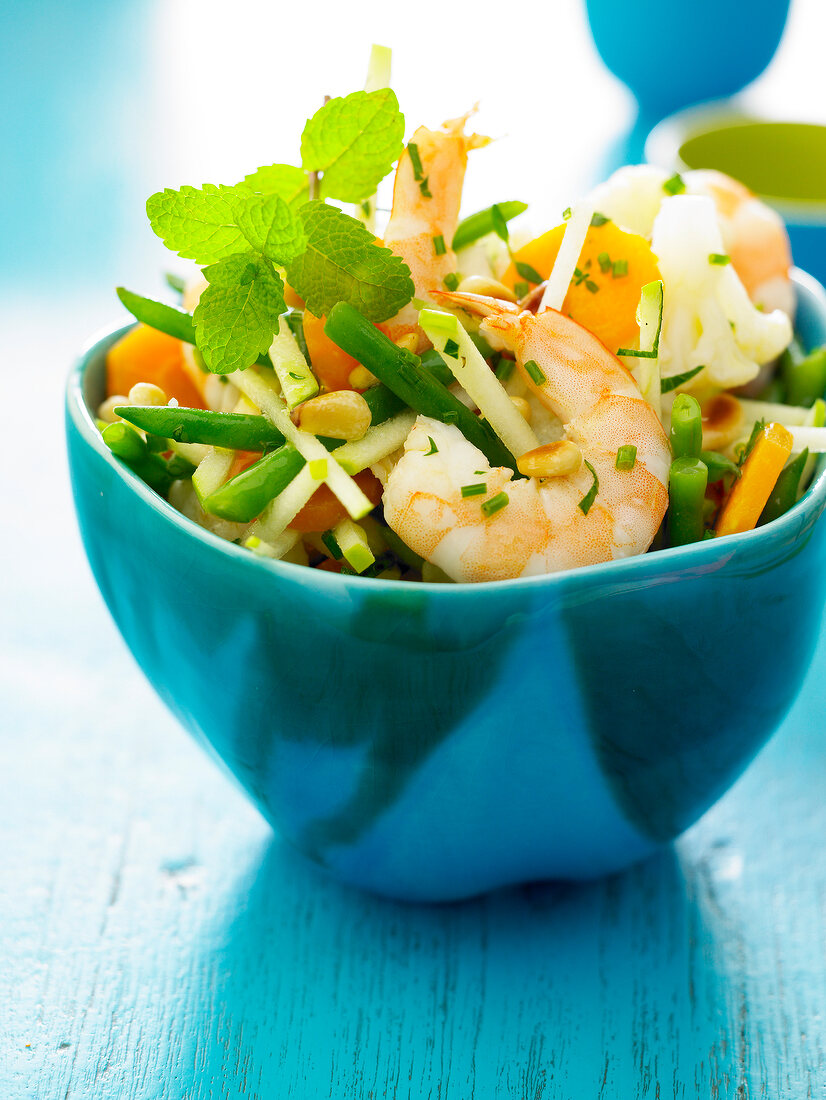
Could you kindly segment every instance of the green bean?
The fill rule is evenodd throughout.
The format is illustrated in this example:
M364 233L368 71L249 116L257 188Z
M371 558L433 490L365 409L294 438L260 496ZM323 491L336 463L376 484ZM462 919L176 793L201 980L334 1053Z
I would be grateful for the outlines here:
M808 448L805 448L781 471L769 498L758 520L758 526L769 522L779 517L791 508L796 501L804 468L808 458Z
M728 475L732 475L736 478L740 476L740 469L737 464L720 453L712 451L701 451L699 457L708 469L708 482L713 483L721 480Z
M191 315L168 305L138 295L122 287L117 287L116 292L123 305L139 321L153 328L190 344L195 344L195 325Z
M286 443L278 449L271 452L224 484L204 499L203 506L205 511L236 522L249 522L262 512L268 503L282 492L305 465L305 460L292 444Z
M381 534L394 556L403 564L411 568L421 571L424 560L418 555L390 528L381 527Z
M457 426L467 440L483 452L493 466L507 466L516 472L516 460L487 424L475 415L431 374L423 368L419 357L399 347L347 303L339 302L331 309L324 331L336 344L359 361L416 412Z
M703 507L708 476L707 466L698 458L687 456L676 457L671 466L669 476L669 505L667 518L668 540L670 546L679 546L700 541L704 536Z
M792 356L784 357L782 368L782 374L786 389L786 403L790 404L810 407L817 398L823 397L826 390L826 346L813 350L810 354L796 362L792 361Z
M121 421L117 421L106 425L102 432L102 438L113 454L125 461L137 461L147 457L148 449L145 440L133 427Z
M460 222L453 237L452 246L453 250L457 251L466 247L482 237L494 231L494 208L491 206L464 219ZM496 204L502 217L506 223L527 209L527 204L519 201L509 201Z
M675 458L687 457L698 458L702 449L702 415L699 403L693 396L686 394L679 394L674 401L672 408L670 436L673 454Z
M260 451L283 444L284 436L263 416L238 413L225 413L191 408L164 406L118 406L116 414L143 430L183 443L195 443L232 449Z

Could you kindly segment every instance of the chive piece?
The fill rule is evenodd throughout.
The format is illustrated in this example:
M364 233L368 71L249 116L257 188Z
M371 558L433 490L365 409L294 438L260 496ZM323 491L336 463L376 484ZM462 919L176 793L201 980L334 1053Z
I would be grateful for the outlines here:
M438 448L433 438L428 436L430 448L425 454L426 457L434 454L438 453Z
M515 267L521 278L531 283L538 285L543 282L543 278L539 272L529 264L521 261L514 261Z
M728 265L731 261L729 255L725 254L711 253L708 258L711 265L722 266Z
M608 223L611 219L599 212L595 212L592 216L590 223L590 227L600 227Z
M685 184L683 179L679 173L675 173L662 184L663 189L667 194L672 196L682 194L685 190Z
M432 198L432 194L429 188L429 176L419 182L419 188L421 193L423 197L428 198Z
M481 504L481 509L486 518L489 518L497 512L503 509L509 503L509 496L503 491L501 491L489 499Z
M460 282L458 275L455 273L450 273L444 278L443 282L446 288L451 291L456 291Z
M491 217L494 232L503 242L507 244L509 240L509 232L506 220L498 204L494 204L491 208Z
M585 286L588 291L592 293L597 293L599 290L599 285L592 280L588 279L585 282Z
M579 501L578 506L583 514L587 515L597 495L599 486L598 478L594 467L585 459L584 464L592 474L593 480L591 487L583 498Z
M486 474L487 470L476 470L478 471L474 471L474 474L481 476Z
M461 494L462 498L466 498L480 495L484 495L487 491L486 482L465 485L461 487Z
M439 234L432 238L436 255L444 255L446 252L446 247L443 235Z
M562 216L563 220L567 221L571 218L572 214L572 208L569 206L563 211Z
M681 374L668 377L662 378L661 383L661 393L665 393L670 392L679 386L684 384L703 370L705 365L700 365L692 369Z
M606 252L602 252L597 257L597 261L603 274L607 274L612 268L612 263L609 254Z
M579 286L588 276L586 271L584 271L578 267L575 267L573 280L576 286Z
M507 382L512 375L515 365L515 360L508 358L502 357L499 362L495 370L495 374L498 380L503 384Z
M628 273L628 262L625 258L612 262L612 278L616 279L626 276Z
M632 470L636 464L637 448L635 445L623 445L618 449L615 467L618 470Z
M423 180L424 176L422 164L417 144L413 142L409 142L407 148L408 153L412 164L414 174L414 178L417 182Z
M332 530L328 530L321 534L321 540L335 560L342 560L343 554L334 535Z
M458 358L459 352L459 346L457 342L452 339L448 339L445 344L444 351L445 355L452 358Z
M543 372L535 360L529 360L524 365L525 370L536 385L543 385L547 380Z
M364 201L359 205L361 205L361 209L365 217L369 218L371 211L370 203L369 199Z
M530 284L526 281L517 281L514 285L514 291L518 298L523 298L530 292Z

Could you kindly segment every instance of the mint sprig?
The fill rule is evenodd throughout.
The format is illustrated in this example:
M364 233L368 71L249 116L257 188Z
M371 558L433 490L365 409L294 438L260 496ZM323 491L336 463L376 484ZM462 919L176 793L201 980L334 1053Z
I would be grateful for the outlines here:
M179 190L167 189L152 195L147 201L146 209L153 230L169 248L183 258L191 259L201 264L214 263L244 248L246 244L243 233L237 225L235 205L237 194L234 188L206 184L201 188L185 186Z
M413 297L414 287L409 269L403 260L389 249L377 244L374 237L361 223L334 207L319 201L311 201L301 208L300 213L307 239L306 250L287 265L287 278L315 316L326 315L338 301L348 302L370 321L383 321L395 315Z
M266 195L277 195L291 206L300 206L308 199L308 173L302 168L285 164L278 163L271 165L259 167L256 171L245 176L243 184L254 192Z
M403 151L404 119L393 91L387 87L369 93L361 91L328 101L306 124L301 139L302 166L309 172L321 172L320 196L347 202L357 203L371 196Z
M209 284L202 294L193 316L196 327L196 342L208 369L214 373L224 374L247 367L268 350L279 325L279 317L286 309L282 279L265 257L246 252L233 255L204 268L203 272Z
M277 264L284 265L302 252L306 247L306 239L300 218L278 194L240 197L235 201L235 208L237 224L247 242L253 249Z

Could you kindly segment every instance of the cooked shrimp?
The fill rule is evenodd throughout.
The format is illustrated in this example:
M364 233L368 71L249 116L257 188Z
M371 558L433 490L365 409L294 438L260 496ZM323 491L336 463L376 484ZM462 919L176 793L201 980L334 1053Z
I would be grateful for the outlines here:
M564 424L566 437L582 450L584 462L576 472L554 477L516 479L508 468L490 468L481 452L465 440L457 428L419 416L405 444L405 452L387 479L383 501L386 521L411 548L459 582L478 582L554 572L643 553L652 541L666 511L670 449L658 416L643 398L628 370L589 331L553 309L535 315L491 298L450 293L441 297L453 305L485 316L480 330L491 343L511 349L527 386ZM636 461L632 470L616 470L617 452L622 445L636 446ZM503 491L508 503L487 519L481 505ZM462 486L485 483L485 494L462 497ZM589 509L582 508L596 477L598 489Z
M687 193L707 195L714 201L720 223L724 246L735 270L753 302L768 310L781 309L790 316L794 315L795 297L789 274L792 261L788 235L781 217L742 184L723 173L713 170L695 170L684 174Z
M435 291L443 289L445 277L456 271L456 257L450 245L457 227L468 151L487 143L487 138L463 133L467 116L444 123L442 131L433 131L421 126L411 140L416 147L421 164L421 174L417 173L407 147L401 156L396 171L391 215L383 236L384 243L405 260L411 271L417 298L431 300ZM409 332L420 334L417 309L411 303L383 326L395 340Z

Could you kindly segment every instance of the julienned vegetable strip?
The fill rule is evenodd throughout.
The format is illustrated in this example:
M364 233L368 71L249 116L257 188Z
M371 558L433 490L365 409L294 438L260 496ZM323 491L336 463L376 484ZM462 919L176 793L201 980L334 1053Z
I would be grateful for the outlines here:
M287 440L292 443L308 462L317 459L328 459L328 471L325 481L347 510L352 519L358 519L370 512L374 506L359 487L339 466L332 454L328 454L321 442L314 436L302 431L293 424L282 398L277 394L273 384L263 375L251 369L233 374L234 383L274 424Z
M249 522L259 515L274 497L281 493L305 465L305 460L291 443L285 443L281 448L271 452L224 484L204 499L202 505L207 512L235 522Z
M455 424L468 441L482 451L493 466L506 466L516 471L515 458L488 426L476 416L436 379L423 368L418 357L395 344L347 303L341 302L333 307L325 325L325 332L337 345L360 362L415 411L443 422Z
M318 487L318 483L312 476L308 466L304 466L282 492L273 499L250 529L250 534L272 544L282 535L290 523L309 500Z
M444 355L453 374L508 449L515 455L521 455L539 446L538 439L460 323L454 315L430 309L420 311L419 323L438 351ZM450 358L445 348L450 339L458 346L458 354Z
M575 206L570 217L567 221L562 241L547 282L539 308L539 312L549 308L561 310L591 224L591 220L594 213L593 204L584 200Z
M291 410L304 401L309 399L318 393L319 385L304 356L289 325L283 317L279 320L279 328L273 338L269 353L273 368L278 378L287 406Z
M357 573L361 573L375 562L375 557L369 547L365 531L351 520L344 519L334 527L332 533L343 557Z
M201 462L192 476L192 484L199 501L203 507L204 500L217 490L227 478L234 459L234 452L221 448L212 448L205 458Z
M675 459L671 466L669 476L669 506L666 520L669 546L680 546L699 541L704 537L703 513L703 504L707 485L708 471L705 465L698 457L684 456Z
M760 431L750 453L743 466L741 479L736 482L718 518L716 532L718 536L744 532L754 528L768 500L780 474L792 450L793 440L788 430L780 424L770 423Z
M466 247L482 237L494 231L494 207L492 206L467 217L460 222L453 237L452 247L455 252ZM498 210L505 222L510 221L527 209L527 204L519 201L509 201L497 204Z

